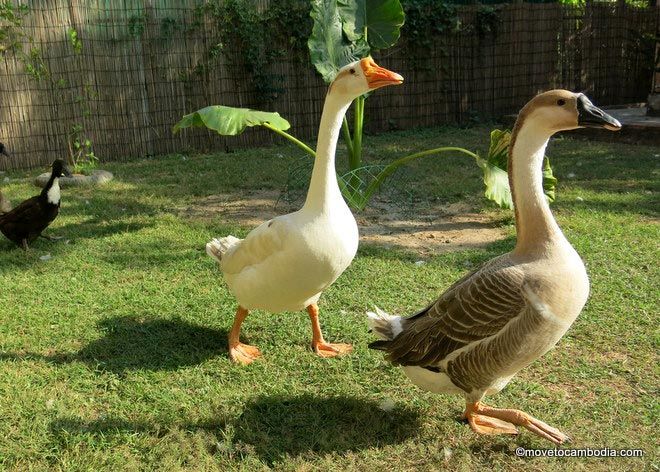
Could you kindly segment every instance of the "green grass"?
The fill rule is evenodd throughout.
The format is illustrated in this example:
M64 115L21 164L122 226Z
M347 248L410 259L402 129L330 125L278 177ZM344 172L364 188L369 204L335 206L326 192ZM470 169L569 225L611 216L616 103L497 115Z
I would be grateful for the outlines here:
M502 393L488 400L494 406L521 408L562 429L574 439L568 447L642 448L644 459L516 458L515 447L551 447L525 430L517 437L479 437L458 420L463 408L462 398L422 393L366 345L373 338L367 331L363 313L375 303L391 312L408 314L430 301L471 266L511 249L515 240L510 212L498 210L482 199L478 168L464 156L421 159L397 177L414 195L447 204L465 200L506 227L510 237L485 248L433 256L423 267L413 264L420 256L400 249L362 245L354 264L321 298L321 322L328 340L354 343L355 353L342 359L326 360L315 357L307 348L312 333L305 313L252 314L244 325L243 338L261 348L265 358L247 368L229 364L225 342L236 306L216 267L202 250L208 238L229 233L244 235L249 229L215 215L191 216L184 209L215 193L244 195L256 189L281 189L302 153L291 147L238 151L231 154L172 156L102 166L114 172L117 179L102 189L65 189L61 214L49 231L69 239L69 243L39 240L27 254L0 240L0 467L5 470L339 470L473 470L479 468L502 470L605 470L657 469L658 379L658 150L648 147L556 139L548 151L560 183L554 211L566 235L586 261L593 289L585 310L558 347L518 375ZM459 144L484 151L488 141L487 127L467 129L430 129L368 137L366 155L372 162L387 161L403 153L446 144ZM3 191L14 203L37 192L26 180L3 184ZM11 173L13 179L36 174ZM49 252L51 260L38 259Z

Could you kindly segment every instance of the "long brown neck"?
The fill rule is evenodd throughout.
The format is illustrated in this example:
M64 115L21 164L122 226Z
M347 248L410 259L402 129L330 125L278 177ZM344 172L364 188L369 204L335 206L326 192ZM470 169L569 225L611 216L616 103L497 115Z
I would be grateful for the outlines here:
M523 124L515 128L512 137L508 160L509 180L514 205L516 221L517 243L513 253L521 254L529 252L543 251L556 242L558 238L563 239L563 235L550 210L549 204L543 192L543 182L542 168L545 151L551 133L542 129L534 128L533 123Z

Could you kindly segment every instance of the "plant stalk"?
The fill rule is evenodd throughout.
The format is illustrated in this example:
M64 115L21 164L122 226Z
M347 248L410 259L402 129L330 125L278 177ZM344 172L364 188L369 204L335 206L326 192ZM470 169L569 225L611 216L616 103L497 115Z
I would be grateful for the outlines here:
M353 140L352 140L348 123L346 116L344 116L342 126L343 135L345 143L347 147L349 163L351 163L353 159Z
M360 96L355 101L354 123L353 136L352 156L350 156L349 165L350 170L352 171L362 166L362 140L364 117L364 97Z
M315 158L316 156L316 152L304 143L293 136L285 132L274 127L267 122L262 125L266 128L271 130L292 142Z
M349 155L349 170L354 171L362 166L362 140L364 117L364 96L359 96L354 103L354 125L353 134L352 151ZM359 192L359 178L357 175L353 174L347 187L353 192Z
M476 159L480 159L478 155L466 149L458 147L441 147L434 149L423 151L399 158L385 167L367 187L364 193L364 201L367 202L375 191L379 188L386 178L390 176L397 168L413 160L430 155L446 152L460 152Z

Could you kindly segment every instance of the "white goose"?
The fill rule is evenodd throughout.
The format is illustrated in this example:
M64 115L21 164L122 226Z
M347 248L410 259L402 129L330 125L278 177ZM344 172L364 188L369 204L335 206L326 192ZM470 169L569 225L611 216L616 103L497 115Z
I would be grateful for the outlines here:
M402 83L403 77L377 65L370 57L344 66L330 85L325 101L320 124L315 161L305 205L299 211L274 218L251 231L244 240L229 236L213 240L206 245L207 254L218 261L227 284L239 303L233 326L229 335L229 357L237 363L249 364L261 355L258 349L240 342L239 337L241 324L253 308L273 312L307 309L312 323L312 349L322 357L332 357L351 351L352 346L345 344L333 344L325 342L319 324L317 303L322 292L336 280L350 264L358 248L358 229L355 219L342 197L337 181L334 161L337 142L344 115L353 100L359 96L380 87Z
M565 434L519 410L490 408L481 403L483 397L501 390L517 372L551 349L569 328L582 309L589 294L589 282L582 260L564 236L552 215L542 187L542 161L549 138L556 132L581 127L602 127L612 130L620 130L620 123L591 104L586 96L563 90L553 90L536 96L520 112L513 131L509 153L509 179L515 207L517 243L513 251L489 261L481 268L457 281L431 305L410 318L391 316L377 309L377 313L368 313L370 326L383 340L372 343L370 347L385 351L389 360L401 366L411 381L423 389L438 393L457 393L466 396L465 416L474 432L490 434L517 434L517 424L557 444L569 439Z

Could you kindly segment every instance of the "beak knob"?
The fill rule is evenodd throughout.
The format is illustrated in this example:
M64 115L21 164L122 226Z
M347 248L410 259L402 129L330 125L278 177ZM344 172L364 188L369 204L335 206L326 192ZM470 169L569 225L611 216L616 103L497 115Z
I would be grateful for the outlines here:
M397 85L403 83L404 80L402 76L394 72L379 66L375 63L371 57L368 57L361 60L360 64L362 68L369 85L369 88L373 90L379 88L390 85Z
M591 103L591 101L583 94L577 98L578 121L578 125L582 127L593 128L604 128L612 131L616 131L620 130L622 126L620 122L616 119Z

